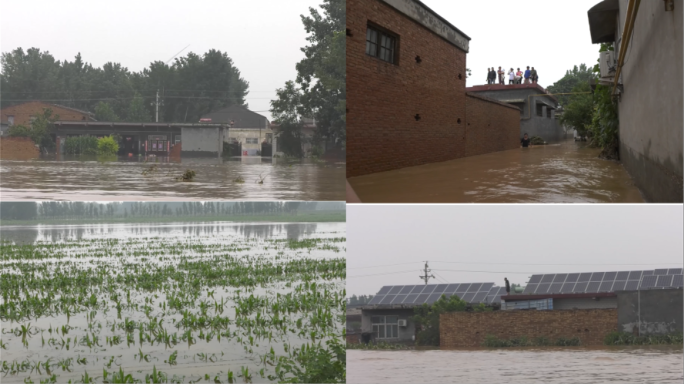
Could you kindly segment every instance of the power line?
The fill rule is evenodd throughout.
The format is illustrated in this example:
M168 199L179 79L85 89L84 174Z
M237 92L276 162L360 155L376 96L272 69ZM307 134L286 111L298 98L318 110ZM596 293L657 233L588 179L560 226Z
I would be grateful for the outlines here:
M347 276L346 278L353 278L362 277L373 276L384 275L395 274L408 273L412 273L416 272L413 270L409 270L411 271L390 272L386 273L373 274L365 275Z
M380 265L365 267L361 267L347 268L347 270L354 269L362 269L380 267L390 266L399 265L403 265L414 264L417 262L409 262L405 263L389 264L384 265Z
M510 263L494 262L490 263L484 262L461 262L439 261L430 261L436 263L462 264L471 265L534 265L569 266L580 266L584 265L588 266L597 265L597 266L604 265L623 265L627 266L642 265L655 265L674 264L677 262L665 262L643 263L571 263L567 264L557 263ZM385 267L401 265L415 264L419 261L414 262L378 265L362 267L347 268L348 270L355 269L362 269Z

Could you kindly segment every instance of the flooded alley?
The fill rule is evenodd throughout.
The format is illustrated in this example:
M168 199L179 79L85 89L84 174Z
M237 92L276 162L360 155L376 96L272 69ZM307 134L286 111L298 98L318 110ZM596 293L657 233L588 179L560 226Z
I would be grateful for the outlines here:
M4 200L143 200L147 201L196 200L231 200L238 199L261 200L317 200L322 201L345 200L344 184L345 164L341 162L292 159L275 159L256 157L221 159L184 159L180 161L171 161L167 158L150 158L146 163L143 159L121 157L116 161L101 162L94 157L63 156L58 161L54 156L31 160L1 160L0 191ZM189 168L197 173L192 182L181 182L174 180Z
M576 348L572 349L553 348L539 349L458 350L446 351L435 350L415 351L373 351L347 350L347 381L351 383L395 383L399 382L422 383L527 383L535 382L554 383L604 383L608 382L631 383L681 383L683 379L682 356L681 346L668 347L622 347L599 349Z
M589 148L583 143L566 141L560 144L510 150L390 171L350 178L350 183L362 201L368 203L380 202L393 203L635 203L645 201L622 164L598 158L599 149Z

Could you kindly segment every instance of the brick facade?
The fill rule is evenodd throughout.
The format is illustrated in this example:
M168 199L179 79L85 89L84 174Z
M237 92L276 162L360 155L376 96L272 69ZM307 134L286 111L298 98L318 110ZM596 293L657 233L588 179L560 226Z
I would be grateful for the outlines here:
M545 337L552 341L562 338L579 338L581 346L594 346L603 345L604 338L609 332L617 331L618 321L617 309L582 309L578 310L550 310L546 311L526 310L520 310L485 312L457 312L440 315L440 343L442 348L460 348L481 347L486 336L491 335L503 340L524 337L531 339L538 337Z
M480 96L466 93L466 142L465 157L518 148L520 144L519 134L520 130L520 113L517 107Z
M347 0L347 36L346 40L347 94L347 177L357 176L424 164L449 160L482 153L511 148L508 136L510 117L514 115L507 107L493 103L472 102L471 127L467 129L466 64L466 52L424 26L380 0ZM398 36L398 64L391 64L366 54L366 31L369 23ZM516 141L519 133L519 112L515 112L516 122ZM478 140L501 140L503 136L504 142L483 143ZM468 129L473 138L468 140ZM480 116L480 112L491 117Z
M87 112L47 103L37 101L33 101L6 107L0 111L0 118L3 124L8 124L8 116L14 116L14 121L13 125L21 125L29 127L31 122L31 118L43 113L43 108L50 108L54 115L58 115L60 121L93 121L92 115L88 114Z
M29 138L25 137L2 137L0 140L0 159L13 160L25 160L39 157L40 152L33 141Z

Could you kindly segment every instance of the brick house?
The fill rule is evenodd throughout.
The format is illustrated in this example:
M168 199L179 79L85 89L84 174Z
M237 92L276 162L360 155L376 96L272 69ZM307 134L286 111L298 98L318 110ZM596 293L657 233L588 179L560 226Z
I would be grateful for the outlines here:
M93 113L69 107L37 101L31 101L23 103L9 106L0 110L1 123L4 126L10 127L14 125L21 125L29 127L31 123L38 115L42 114L44 109L49 108L52 110L54 115L58 115L60 121L95 121Z
M348 97L347 102L347 177L357 176L452 159L499 150L516 148L519 144L520 113L517 108L485 98L476 98L466 94L466 55L469 50L469 37L418 0L347 0L347 43L346 48ZM486 143L482 140L496 140L496 143ZM473 107L469 116L468 111L469 105Z

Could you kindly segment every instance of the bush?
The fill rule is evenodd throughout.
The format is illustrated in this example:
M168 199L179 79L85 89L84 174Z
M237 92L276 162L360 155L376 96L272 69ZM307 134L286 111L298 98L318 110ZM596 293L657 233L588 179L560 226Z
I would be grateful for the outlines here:
M91 136L81 136L77 137L70 137L65 139L64 149L66 154L79 155L77 154L93 155L97 154L98 150L98 138Z
M547 337L537 337L531 340L524 336L522 337L503 340L505 339L500 339L493 335L487 335L482 346L496 348L516 347L539 346L579 346L581 341L577 338L569 338L571 339L560 338L552 342Z
M100 155L114 155L118 153L119 147L118 142L111 136L101 138L97 142L97 153Z
M530 143L533 145L545 145L546 143L542 138L537 136L533 136L532 138L531 136Z
M603 343L606 345L654 345L677 344L682 344L684 339L683 333L677 333L662 335L649 335L639 336L624 332L612 332L606 336Z

